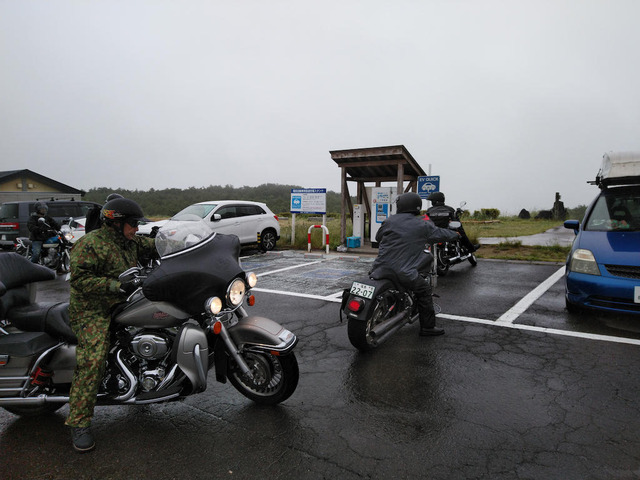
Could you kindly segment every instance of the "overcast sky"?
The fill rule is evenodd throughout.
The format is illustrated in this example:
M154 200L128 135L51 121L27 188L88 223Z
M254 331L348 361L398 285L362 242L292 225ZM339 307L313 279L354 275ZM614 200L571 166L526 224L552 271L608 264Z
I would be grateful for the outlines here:
M640 150L640 89L638 60L640 1L601 0L504 1L426 0L406 1L150 0L66 1L0 0L0 170L29 169L76 188L108 187L146 190L232 184L237 187L276 183L340 191L340 171L328 152L332 150L404 144L423 169L439 176L449 205L466 200L468 209L493 208L517 214L520 209L550 209L558 191L567 208L589 203L598 190L585 182L595 177L605 151Z

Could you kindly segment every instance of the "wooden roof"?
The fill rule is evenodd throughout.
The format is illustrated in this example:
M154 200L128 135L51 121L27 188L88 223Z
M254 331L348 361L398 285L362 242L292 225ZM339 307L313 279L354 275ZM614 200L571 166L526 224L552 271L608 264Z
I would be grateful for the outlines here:
M339 166L346 168L347 181L370 182L398 181L398 170L400 165L402 166L403 176L402 180L407 181L416 180L418 176L426 176L424 171L403 145L330 151L331 157Z

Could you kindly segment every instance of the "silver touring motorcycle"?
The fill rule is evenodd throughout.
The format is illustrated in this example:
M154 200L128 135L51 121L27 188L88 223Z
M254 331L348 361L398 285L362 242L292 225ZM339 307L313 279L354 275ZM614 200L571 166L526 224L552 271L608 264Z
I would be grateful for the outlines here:
M254 304L249 290L256 284L256 275L242 270L239 261L240 244L237 237L213 233L206 223L199 221L169 221L156 235L156 247L161 259L148 266L133 268L123 273L120 278L123 285L132 285L132 293L112 314L110 351L98 395L98 405L130 404L134 405L179 400L207 389L208 370L215 369L215 380L224 383L228 380L241 394L260 404L276 404L289 398L296 389L299 376L298 364L293 350L298 340L294 334L268 318L248 315L243 304ZM30 262L16 253L0 254L0 407L18 415L37 415L55 411L67 403L74 369L76 338L68 323L68 303L35 303L35 282L54 279L56 272Z

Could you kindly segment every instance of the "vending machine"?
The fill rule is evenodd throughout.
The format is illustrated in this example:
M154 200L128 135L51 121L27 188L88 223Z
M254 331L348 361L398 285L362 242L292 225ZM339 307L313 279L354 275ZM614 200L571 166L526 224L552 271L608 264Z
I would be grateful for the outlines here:
M386 219L389 216L395 213L395 200L397 196L397 187L371 187L371 194L369 198L371 199L371 217L370 237L372 246L377 247L377 243L375 240L376 235L381 225Z

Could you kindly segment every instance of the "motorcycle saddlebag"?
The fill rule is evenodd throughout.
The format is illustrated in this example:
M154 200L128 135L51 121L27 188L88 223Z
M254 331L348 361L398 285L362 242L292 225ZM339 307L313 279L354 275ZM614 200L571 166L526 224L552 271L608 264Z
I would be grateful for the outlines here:
M47 334L42 332L25 332L0 336L0 396L12 395L10 392L3 393L3 389L20 388L23 384L23 380L15 377L22 377L26 376L36 359L49 348L56 346L59 342ZM8 379L12 377L15 379Z

